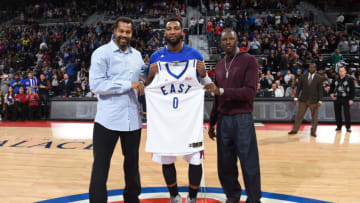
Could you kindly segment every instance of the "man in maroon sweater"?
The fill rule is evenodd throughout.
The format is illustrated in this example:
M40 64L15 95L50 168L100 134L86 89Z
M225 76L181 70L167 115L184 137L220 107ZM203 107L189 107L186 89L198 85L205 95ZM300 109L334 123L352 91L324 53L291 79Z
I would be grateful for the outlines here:
M221 36L221 45L227 56L216 65L215 74L215 81L216 85L210 84L205 86L206 90L215 94L216 98L211 114L210 121L209 135L211 139L217 138L218 164L218 175L225 194L228 197L226 203L239 202L241 194L241 187L238 180L237 158L240 159L247 195L247 203L255 203L260 202L261 194L260 171L258 150L254 123L252 114L258 79L258 65L255 57L245 52L239 52L237 46L238 41L236 33L230 29L225 29ZM215 133L214 127L217 122L217 128Z

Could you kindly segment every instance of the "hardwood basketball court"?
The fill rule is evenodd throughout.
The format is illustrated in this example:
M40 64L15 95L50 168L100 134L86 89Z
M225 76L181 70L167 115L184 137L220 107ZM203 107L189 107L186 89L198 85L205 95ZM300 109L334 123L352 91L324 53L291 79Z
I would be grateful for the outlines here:
M266 124L256 128L259 147L262 184L262 191L303 197L332 202L360 202L360 125L353 125L351 133L346 133L344 126L342 132L334 132L335 125L319 125L316 139L310 136L310 125L303 125L298 134L290 137L287 133L291 128L291 124ZM65 196L87 193L89 184L92 160L91 138L93 124L89 122L42 122L0 122L0 196L1 202L11 203L34 202ZM146 127L142 132L142 138L140 150L140 170L142 187L164 187L165 183L163 179L160 166L151 160L151 154L145 153ZM216 154L216 143L208 138L206 131L204 129L205 141L205 153L204 170L206 187L221 187L217 177ZM112 161L107 190L122 189L124 185L122 163L121 146L117 145ZM178 186L187 186L188 182L187 171L187 164L179 157L177 162Z

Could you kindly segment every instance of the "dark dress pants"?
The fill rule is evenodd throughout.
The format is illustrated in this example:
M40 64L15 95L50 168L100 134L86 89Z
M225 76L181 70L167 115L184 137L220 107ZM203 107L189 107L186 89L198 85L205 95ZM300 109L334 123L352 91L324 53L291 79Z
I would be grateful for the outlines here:
M93 155L94 159L92 169L89 194L90 203L107 203L107 189L106 184L108 177L111 159L114 149L119 138L121 143L122 151L124 158L124 164L123 162L125 181L125 187L123 195L124 197L124 202L129 203L139 203L138 195L140 194L141 190L139 170L138 164L139 158L139 148L141 133L141 129L133 131L116 131L110 130L95 122L94 126L93 137Z
M317 129L318 121L318 112L319 108L317 107L317 103L312 103L299 101L299 104L295 119L295 121L292 132L293 131L297 132L299 129L302 123L305 114L307 109L309 108L311 113L311 122L312 126L311 131L312 135L313 133L315 134Z
M345 119L346 128L349 129L351 128L351 120L350 109L349 100L345 98L337 98L334 102L335 119L336 119L337 128L341 128L343 123L342 114L342 108L344 109L344 113Z
M245 114L229 115L220 115L218 119L217 134L218 165L218 174L223 189L228 199L238 202L240 200L241 192L241 187L238 178L239 175L237 165L237 158L241 159L240 160L247 196L246 203L256 203L260 202L261 194L260 171L258 150L254 122L251 113L243 113Z

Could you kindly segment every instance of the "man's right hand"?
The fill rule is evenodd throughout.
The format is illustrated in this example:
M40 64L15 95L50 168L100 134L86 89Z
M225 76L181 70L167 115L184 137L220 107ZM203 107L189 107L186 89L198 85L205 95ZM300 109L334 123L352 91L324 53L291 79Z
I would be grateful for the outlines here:
M132 82L132 89L135 89L137 91L138 95L143 95L144 93L144 83L141 81L137 82Z
M330 94L331 99L335 101L336 99L334 95L335 94Z
M213 139L216 138L216 133L214 127L215 126L210 126L209 129L208 133L211 140L215 140Z

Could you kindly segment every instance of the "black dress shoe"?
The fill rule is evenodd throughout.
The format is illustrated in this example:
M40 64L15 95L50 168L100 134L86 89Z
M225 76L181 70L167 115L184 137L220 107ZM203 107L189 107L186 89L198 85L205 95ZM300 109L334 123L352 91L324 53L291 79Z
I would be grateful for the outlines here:
M287 133L290 135L297 134L297 131L293 131L293 130Z
M336 128L335 131L341 131L341 128Z
M316 133L311 133L312 138L313 137L317 137Z
M349 128L348 127L347 132L351 132L353 131Z

